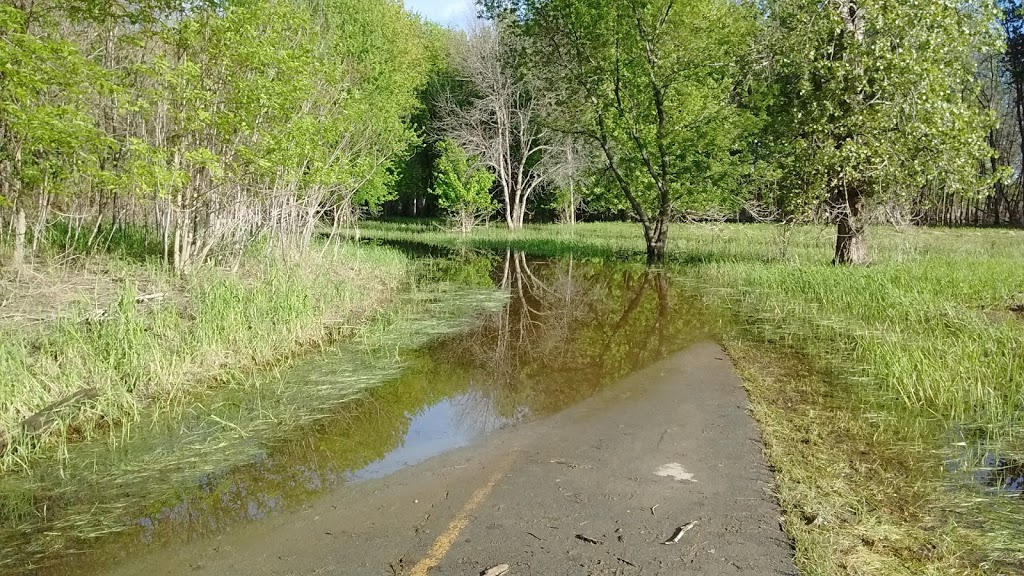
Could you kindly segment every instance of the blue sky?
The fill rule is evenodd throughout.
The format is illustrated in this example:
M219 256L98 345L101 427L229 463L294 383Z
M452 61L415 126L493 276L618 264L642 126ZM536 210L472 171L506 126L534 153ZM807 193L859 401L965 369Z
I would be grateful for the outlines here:
M428 19L444 25L452 25L458 27L465 27L475 15L474 0L404 0L406 8L412 11L420 13Z

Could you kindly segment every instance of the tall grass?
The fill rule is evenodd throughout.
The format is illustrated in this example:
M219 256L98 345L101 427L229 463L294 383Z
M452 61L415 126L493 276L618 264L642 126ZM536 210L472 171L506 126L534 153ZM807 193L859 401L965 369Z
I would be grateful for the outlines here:
M88 551L94 538L128 532L139 518L174 517L190 507L182 498L218 485L223 478L246 473L266 474L274 454L290 444L328 446L334 455L351 448L344 461L367 461L366 449L377 455L386 449L382 442L400 443L402 435L393 428L394 418L379 420L382 413L394 410L377 402L397 401L408 407L410 387L402 384L392 391L392 384L421 359L414 350L436 336L464 329L481 315L503 305L505 296L492 290L460 289L432 284L426 290L411 284L403 287L402 295L360 320L357 330L315 355L296 357L252 373L223 370L215 387L186 386L176 398L158 397L138 405L135 421L122 423L108 436L66 444L66 455L58 462L36 458L28 472L12 471L0 477L0 547L11 551L0 557L0 572L48 566L62 555L77 565L79 546ZM351 424L347 415L370 420L343 437L319 438L314 430L320 421L332 426ZM432 380L414 388L416 393L443 394L441 383Z
M780 481L780 496L788 512L786 526L796 538L799 564L810 574L1018 574L1024 555L1024 541L1016 531L1024 521L1024 506L990 467L997 462L1020 462L1024 456L1024 321L1009 311L1024 295L1024 236L1006 231L925 231L877 234L875 265L860 269L842 269L826 265L780 261L711 263L684 274L706 288L712 298L737 312L737 328L726 336L743 369Z
M0 458L0 469L27 467L34 455L66 451L67 442L118 433L119 424L133 422L142 406L173 409L202 388L234 374L249 372L306 348L325 343L356 325L391 300L407 277L408 260L395 250L347 245L289 263L268 259L250 260L237 273L209 267L182 279L166 276L158 279L167 297L155 303L136 304L137 288L131 280L124 280L116 300L102 316L95 313L95 303L83 303L59 314L55 322L28 331L20 326L0 325L0 425L14 444ZM20 429L27 418L82 390L92 390L91 399L55 412L44 434L22 434Z

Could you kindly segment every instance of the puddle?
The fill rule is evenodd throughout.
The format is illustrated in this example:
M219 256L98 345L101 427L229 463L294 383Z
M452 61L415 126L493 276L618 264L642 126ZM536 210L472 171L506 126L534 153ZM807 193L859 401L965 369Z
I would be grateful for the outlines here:
M109 444L75 448L69 462L84 462L72 470L48 471L21 485L7 478L1 482L0 574L65 574L102 573L102 567L143 549L206 537L230 528L292 510L331 490L343 490L348 482L369 482L453 449L464 447L496 430L552 414L581 401L628 374L708 336L707 314L700 300L671 283L666 275L637 266L573 260L535 260L508 250L503 253L460 253L426 266L433 279L465 288L433 298L431 312L398 324L417 348L386 350L387 335L356 350L344 347L324 352L270 377L254 392L249 389L196 403L189 420L152 424L112 451Z
M951 441L948 449L949 453L945 461L945 469L955 489L965 488L979 490L990 495L1018 497L1024 496L1024 458L1021 454L999 449L1000 445L1011 445L1015 443L1004 438L992 436L1005 430L991 431L983 427L961 425L954 428L947 434Z
M1002 455L995 451L977 447L957 446L962 450L968 451L958 458L948 460L946 464L947 471L954 480L957 486L972 486L994 495L1011 496L1024 496L1024 459L1012 456Z
M507 418L497 413L493 404L479 392L469 392L445 399L413 416L401 444L382 458L360 469L344 475L347 481L364 481L383 477L409 466L415 465L451 450L469 445L473 440L490 432L512 424L526 415L525 411L517 417Z
M974 470L974 476L977 483L1000 493L1018 495L1024 493L1024 460L1000 457L992 453L985 453L983 460L983 466Z

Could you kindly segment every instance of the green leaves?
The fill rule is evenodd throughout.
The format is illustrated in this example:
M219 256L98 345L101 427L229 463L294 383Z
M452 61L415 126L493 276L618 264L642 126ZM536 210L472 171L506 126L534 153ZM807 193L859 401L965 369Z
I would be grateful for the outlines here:
M128 4L103 0L37 0L30 11L6 4L0 6L0 191L21 208L48 205L51 191L69 195L60 212L78 214L112 205L102 195L128 192L131 202L156 206L136 206L136 214L152 214L166 241L182 230L182 259L203 259L231 229L233 248L268 229L296 229L273 220L285 211L313 220L338 207L355 214L360 206L374 209L391 196L396 166L419 140L409 121L420 105L418 96L436 56L430 30L393 0L263 0L176 2L145 0ZM312 234L312 221L300 226Z
M731 205L738 195L738 180L743 171L742 144L754 118L736 104L735 91L740 73L740 66L755 29L754 13L744 5L730 0L693 0L681 3L671 0L530 0L504 14L522 14L523 28L534 43L533 55L541 72L557 94L561 130L589 140L600 152L618 189L644 227L650 248L663 252L668 220L684 212L704 210L711 206Z
M977 57L998 47L999 41L993 25L994 11L990 0L861 0L853 4L857 17L850 19L839 8L844 2L821 3L814 0L768 0L764 41L771 52L764 67L773 96L767 112L770 122L761 138L768 142L785 181L786 196L781 199L791 205L830 197L838 189L854 189L879 200L903 202L927 189L971 193L980 187L978 163L992 154L984 138L994 119L977 104L975 74Z
M28 15L12 6L0 6L0 130L0 162L8 168L6 178L17 181L7 189L31 189L52 183L57 184L71 173L80 172L96 175L100 156L113 147L113 142L102 133L88 109L86 99L90 96L93 86L104 86L106 72L82 55L75 45L56 34L30 32Z
M491 189L495 181L495 175L479 162L479 158L471 157L451 139L440 142L437 146L440 156L435 163L435 187L431 192L437 196L439 206L456 216L467 215L476 215L485 216L494 212L498 206L491 194Z

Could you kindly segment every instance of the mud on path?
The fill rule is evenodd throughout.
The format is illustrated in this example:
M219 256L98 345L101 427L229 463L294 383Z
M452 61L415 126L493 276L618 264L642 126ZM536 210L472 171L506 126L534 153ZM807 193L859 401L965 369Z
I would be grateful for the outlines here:
M746 396L728 358L717 345L705 342L676 353L557 415L492 433L479 443L441 455L381 478L352 483L296 510L213 537L126 558L107 575L374 575L478 574L497 564L510 564L509 576L527 575L698 574L795 574L790 543L779 526L780 511L772 494L773 479L762 456L758 430L748 413ZM679 528L695 523L675 544L664 544Z

